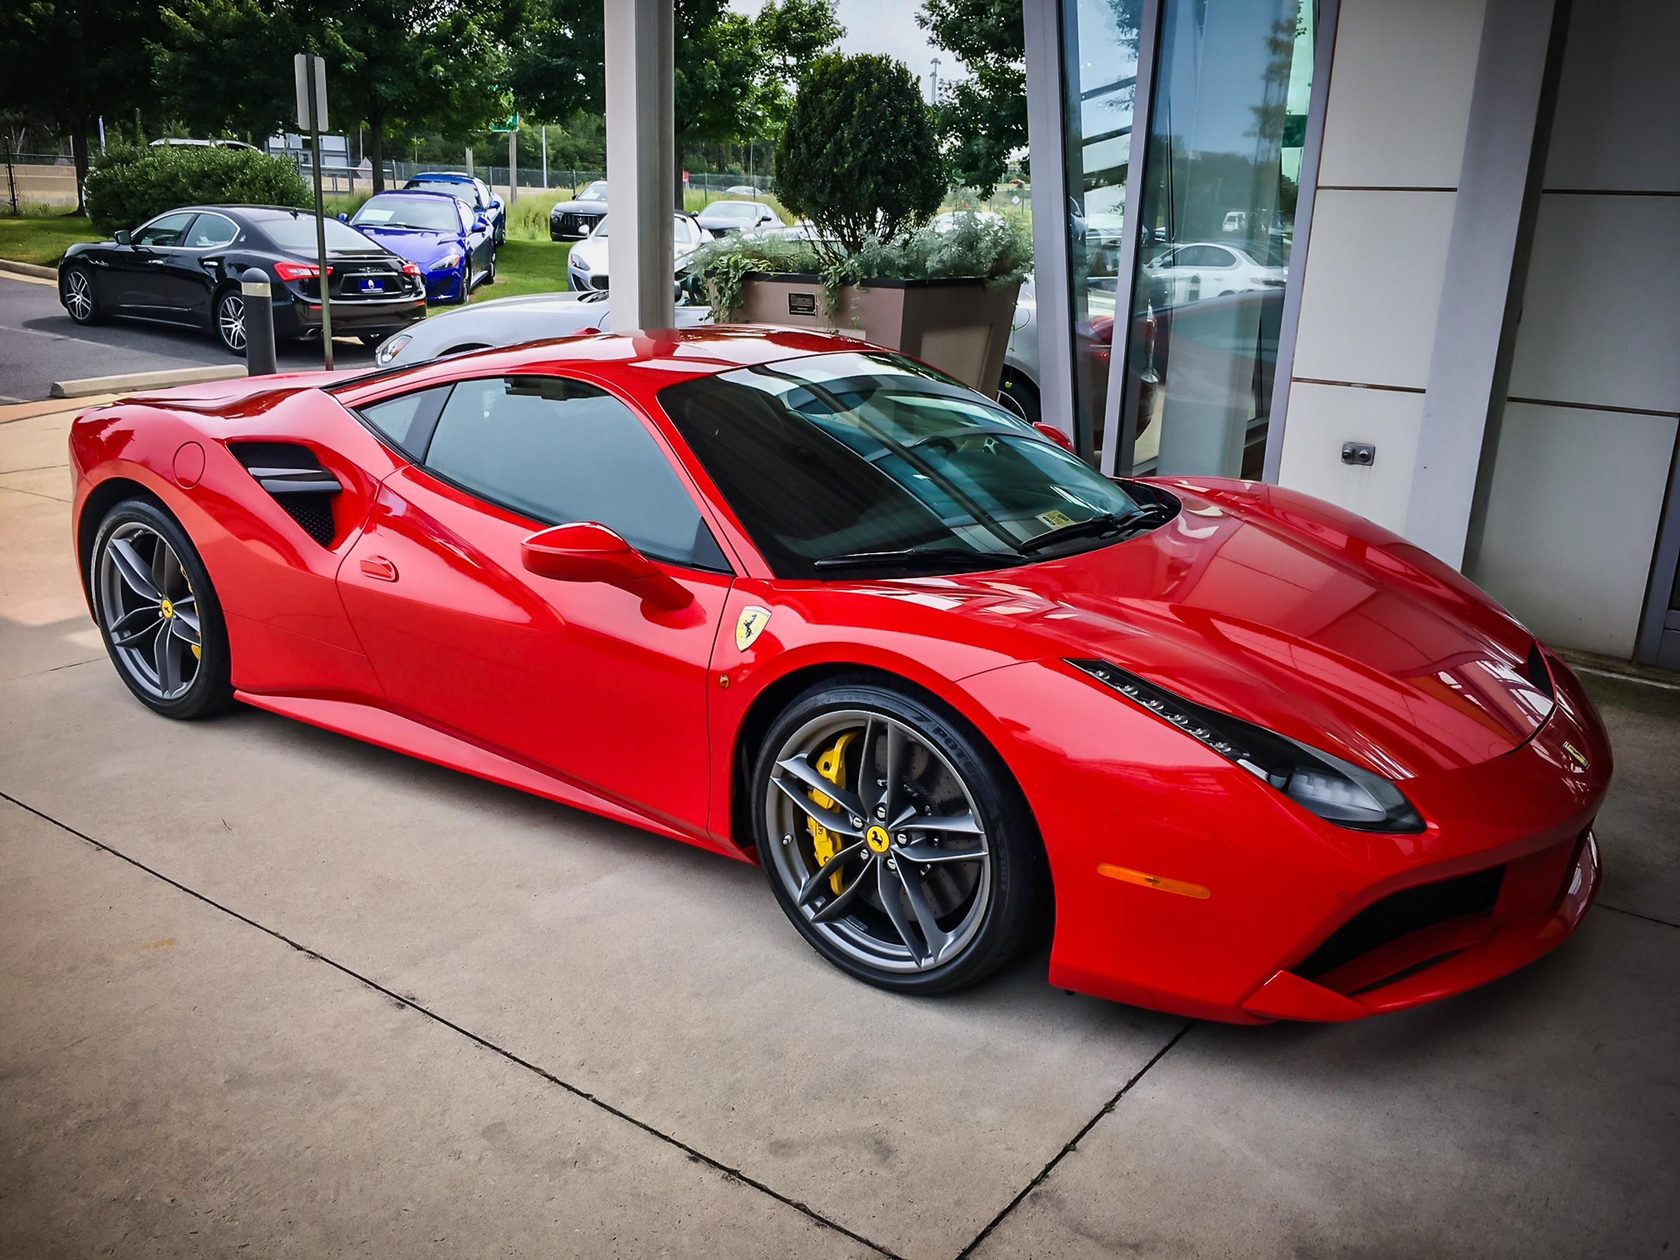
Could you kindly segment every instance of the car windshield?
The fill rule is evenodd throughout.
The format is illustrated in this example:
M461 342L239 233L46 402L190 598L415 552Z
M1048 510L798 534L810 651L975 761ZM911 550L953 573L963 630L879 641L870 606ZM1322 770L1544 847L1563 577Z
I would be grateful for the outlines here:
M607 185L605 181L595 181L588 185L577 198L577 200L590 202L605 201L607 197Z
M301 214L279 216L259 222L260 230L281 251L313 254L316 249L315 218ZM366 252L380 248L376 244L353 228L332 218L326 218L323 225L326 246L329 252Z
M742 202L718 202L707 208L706 213L709 217L747 222L754 220L758 214L758 208L755 204Z
M434 197L375 196L362 206L351 220L353 226L372 228L406 228L438 232L458 233L461 225L455 201Z
M993 569L1108 544L1151 515L1151 509L1025 424L977 394L903 358L882 353L834 353L763 365L671 385L658 395L662 406L778 576L801 578L866 573L885 575Z
M674 242L679 245L696 243L695 226L686 216L678 215L674 219ZM590 235L596 238L605 238L609 236L609 216L602 216Z

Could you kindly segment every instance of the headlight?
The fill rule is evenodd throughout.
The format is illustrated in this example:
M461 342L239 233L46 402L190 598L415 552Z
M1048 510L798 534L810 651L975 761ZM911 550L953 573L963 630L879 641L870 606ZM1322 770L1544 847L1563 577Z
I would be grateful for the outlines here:
M1393 783L1334 756L1229 715L1194 704L1142 678L1103 661L1070 659L1070 664L1256 776L1318 816L1337 825L1357 830L1410 834L1425 829L1420 815Z
M450 270L459 266L462 256L458 251L450 251L434 264L431 270Z
M381 343L376 353L376 360L381 366L389 364L402 349L411 342L412 338L407 334L398 334L387 339Z

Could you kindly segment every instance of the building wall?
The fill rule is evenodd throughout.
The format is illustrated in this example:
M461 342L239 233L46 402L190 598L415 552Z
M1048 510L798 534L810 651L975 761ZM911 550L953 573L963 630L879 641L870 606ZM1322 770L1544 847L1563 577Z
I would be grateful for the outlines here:
M1482 0L1340 0L1311 232L1302 280L1301 308L1280 468L1280 483L1325 498L1398 530L1404 522L1455 205L1484 13ZM1340 463L1344 441L1373 442L1378 454L1369 468Z
M1484 462L1485 515L1473 528L1466 571L1548 640L1623 658L1632 654L1680 427L1680 80L1673 63L1680 50L1680 5L1673 0L1579 0L1573 5L1505 405L1490 460ZM1657 577L1665 593L1673 575Z

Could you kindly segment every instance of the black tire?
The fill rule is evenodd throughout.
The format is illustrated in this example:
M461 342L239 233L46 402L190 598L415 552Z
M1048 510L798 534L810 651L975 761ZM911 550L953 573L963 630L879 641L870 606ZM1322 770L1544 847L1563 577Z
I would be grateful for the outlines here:
M244 298L239 286L225 285L213 294L211 313L212 333L224 350L236 357L245 358L247 351Z
M494 247L491 252L488 268L481 280L482 285L488 286L495 284L497 273L497 253Z
M118 675L139 700L154 711L171 719L186 720L204 718L227 710L233 702L226 623L210 578L189 538L177 522L153 502L139 498L120 501L102 519L92 550L89 577L95 619ZM120 611L112 605L104 575L107 555L115 541L144 540L148 531L169 543L181 573L169 575L175 606L167 616L178 619L189 597L196 606L199 642L192 676L180 694L164 698L159 687L142 673L124 652L143 653L146 646L119 650L111 628ZM160 633L164 633L163 612L159 609Z
M1028 379L1005 369L1000 382L998 401L1030 424L1040 423L1042 419L1042 410L1037 389Z
M467 304L470 298L473 287L473 276L471 259L470 254L463 259L462 268L461 295L458 302L463 305Z
M365 333L356 335L359 343L370 349L375 349L391 335L387 333Z
M1047 864L1032 816L1000 757L961 719L918 697L866 677L833 679L802 694L773 723L757 753L752 783L753 836L774 897L797 930L827 961L856 978L891 991L922 995L950 992L974 984L1012 961L1041 934L1050 897ZM959 775L983 827L989 868L967 908L959 901L944 917L973 923L966 941L946 959L916 963L918 970L871 965L836 937L836 925L849 931L853 911L826 925L814 924L799 907L790 866L797 877L806 859L793 845L806 842L804 832L784 844L783 834L772 834L774 808L767 804L786 795L772 780L778 755L829 716L847 722L855 712L892 721L926 746L907 755L906 766L922 755L924 766L936 767L935 752ZM867 915L874 914L867 890L850 904ZM864 735L856 772L861 778L868 737ZM881 864L905 849L877 850ZM910 906L908 898L900 903L900 918ZM924 897L932 886L922 882Z
M58 277L60 300L70 318L76 323L84 326L102 322L104 315L99 303L93 273L89 267L81 263L72 263L61 270Z

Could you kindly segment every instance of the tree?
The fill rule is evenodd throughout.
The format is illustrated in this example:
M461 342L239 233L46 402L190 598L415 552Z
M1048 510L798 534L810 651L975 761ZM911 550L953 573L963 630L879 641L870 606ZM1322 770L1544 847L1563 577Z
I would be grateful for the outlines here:
M8 0L0 9L0 111L15 111L68 135L77 176L78 213L84 212L83 188L89 161L88 141L98 117L118 118L143 104L150 94L146 74L135 72L134 53L160 26L158 5L130 0Z
M1024 33L1022 0L927 0L917 20L934 44L957 57L972 77L947 84L936 107L937 125L946 146L955 182L990 191L1002 180L1010 153L1028 144Z
M929 114L917 83L903 63L884 56L819 57L803 80L774 159L779 196L790 211L812 220L820 236L834 239L845 253L856 254L870 236L886 242L923 223L936 211L949 184Z
M754 108L756 125L748 138L777 142L792 108L793 96L801 77L820 55L832 51L847 32L834 15L833 0L768 0L753 20L753 32L760 51L761 73Z

